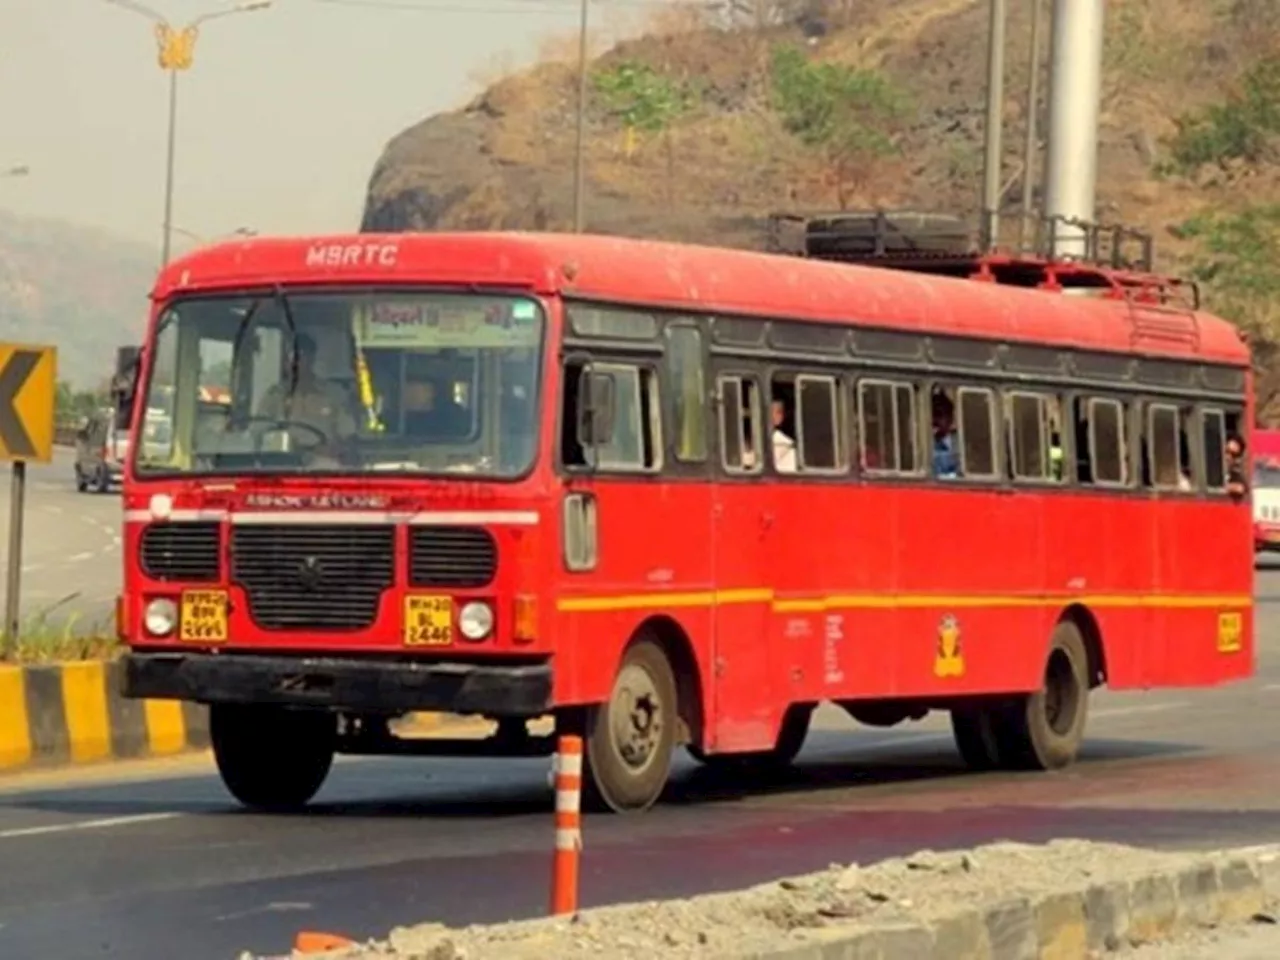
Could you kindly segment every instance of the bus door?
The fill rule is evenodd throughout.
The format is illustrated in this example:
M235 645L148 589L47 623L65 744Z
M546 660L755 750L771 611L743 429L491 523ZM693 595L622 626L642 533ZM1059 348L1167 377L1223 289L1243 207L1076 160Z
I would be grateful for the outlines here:
M716 606L714 688L707 688L707 744L714 750L755 750L771 748L777 723L776 682L768 639L770 567L769 558L774 534L768 488L761 483L764 466L766 429L762 384L759 376L726 366L716 371L714 409L720 476L714 487L714 570L719 595Z

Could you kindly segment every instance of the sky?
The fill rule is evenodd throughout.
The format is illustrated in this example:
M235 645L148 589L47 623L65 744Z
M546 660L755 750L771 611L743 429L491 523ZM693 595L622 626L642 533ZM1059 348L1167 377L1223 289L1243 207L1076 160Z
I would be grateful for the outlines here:
M503 68L532 62L547 43L577 37L579 0L275 0L269 9L218 18L200 28L192 69L179 75L174 215L175 249L247 228L268 234L356 230L369 176L387 140L425 116L462 106ZM0 171L25 163L31 170L26 178L0 177L0 206L20 214L72 221L159 246L161 232L168 104L168 79L158 64L152 23L105 0L0 0ZM638 12L663 0L593 0L592 17L607 34L634 29ZM143 0L177 26L208 12L232 6L227 0Z

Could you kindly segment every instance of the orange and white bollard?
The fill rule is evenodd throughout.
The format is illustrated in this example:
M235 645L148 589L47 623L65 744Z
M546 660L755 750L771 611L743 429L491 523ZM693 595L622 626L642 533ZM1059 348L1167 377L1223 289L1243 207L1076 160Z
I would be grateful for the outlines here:
M578 908L579 867L582 846L581 823L581 796L583 761L583 740L580 736L567 735L559 737L554 763L555 815L555 842L551 894L551 914L559 915L576 913Z

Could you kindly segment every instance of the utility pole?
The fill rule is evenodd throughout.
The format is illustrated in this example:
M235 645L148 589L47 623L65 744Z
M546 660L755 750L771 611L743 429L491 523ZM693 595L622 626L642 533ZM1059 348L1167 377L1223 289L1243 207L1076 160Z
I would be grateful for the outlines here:
M581 0L578 71L578 95L576 125L576 142L574 172L573 220L575 233L583 233L585 222L585 127L587 108L588 76L588 36L589 0Z
M988 51L987 103L985 124L984 179L982 198L982 242L985 249L990 250L996 246L998 235L1002 164L1003 96L1007 10L1006 0L990 0L990 19Z

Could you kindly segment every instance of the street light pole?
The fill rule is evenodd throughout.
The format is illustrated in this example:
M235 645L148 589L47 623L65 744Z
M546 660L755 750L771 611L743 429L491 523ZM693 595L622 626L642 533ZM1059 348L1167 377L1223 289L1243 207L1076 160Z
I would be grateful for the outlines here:
M588 0L581 0L578 75L578 96L576 126L576 144L573 211L574 232L579 233L584 231L585 173L585 124L587 108L588 74Z
M178 73L190 69L193 63L195 45L201 25L211 20L226 16L263 10L271 6L274 0L245 0L230 8L208 12L195 18L184 27L177 29L163 15L135 0L104 0L106 2L147 18L155 24L159 66L169 75L168 122L161 269L169 262L172 236L172 215L176 150L177 86Z
M167 146L161 264L162 269L169 262L173 229L172 220L175 162L177 103L177 84L178 70L172 67L168 70L169 82L169 94Z

